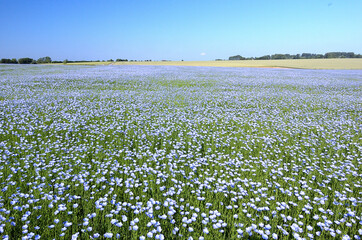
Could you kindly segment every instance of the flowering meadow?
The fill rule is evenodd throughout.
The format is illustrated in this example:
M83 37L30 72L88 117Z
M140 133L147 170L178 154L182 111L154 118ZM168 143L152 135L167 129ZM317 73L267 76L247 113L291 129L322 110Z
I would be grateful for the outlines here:
M1 65L0 73L0 237L6 239L210 239L362 239L362 70L314 70L157 66L107 66Z

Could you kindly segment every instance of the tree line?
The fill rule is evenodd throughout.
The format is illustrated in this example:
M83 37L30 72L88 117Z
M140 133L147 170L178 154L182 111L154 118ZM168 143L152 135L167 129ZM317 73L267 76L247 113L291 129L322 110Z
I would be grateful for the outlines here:
M48 63L52 63L55 61L52 61L50 57L46 56L48 57L44 57L40 58L37 60L31 58L25 57L27 58L23 58L15 59L17 58L8 59L4 58L0 60L0 63L7 64L41 64Z
M327 52L329 53L321 54L305 53L292 55L294 54L281 54L265 55L260 57L256 57L246 58L239 55L229 57L229 60L264 60L285 59L318 59L339 58L362 58L362 54L356 54L353 52Z
M2 58L0 61L0 63L7 64L38 64L57 63L65 63L63 64L70 63L89 62L114 62L113 58L106 61L104 60L97 60L93 61L85 60L77 61L73 61L66 59L62 61L52 61L52 59L48 56L46 57L38 58L40 59L36 60L31 58L25 57L27 58L18 58L20 59L12 58L13 59ZM128 61L128 59L116 59L116 62L121 62ZM145 60L148 61L152 61L150 60Z

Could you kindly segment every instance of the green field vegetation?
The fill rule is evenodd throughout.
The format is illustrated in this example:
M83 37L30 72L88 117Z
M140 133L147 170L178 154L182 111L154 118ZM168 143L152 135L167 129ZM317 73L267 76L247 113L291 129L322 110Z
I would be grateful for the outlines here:
M362 233L361 180L361 113L361 71L316 71L281 69L204 68L125 66L80 66L30 65L24 66L1 66L4 78L0 83L0 212L1 216L0 237L7 239L145 239L219 239L231 240L238 239L334 239L350 239Z
M96 62L74 63L68 63L71 65L136 65L155 65L160 66L164 65L169 66L195 66L230 67L248 67L285 68L308 69L362 69L362 59L353 59L342 58L338 59L299 59L277 60L246 60L224 61L170 61L134 62Z

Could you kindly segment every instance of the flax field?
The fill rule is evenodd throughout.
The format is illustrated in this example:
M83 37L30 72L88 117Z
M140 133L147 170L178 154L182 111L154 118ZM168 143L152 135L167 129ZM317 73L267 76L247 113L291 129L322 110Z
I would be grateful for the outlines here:
M326 70L168 66L109 65L105 66L47 65L0 65L0 238L5 239L191 239L362 239L362 70Z

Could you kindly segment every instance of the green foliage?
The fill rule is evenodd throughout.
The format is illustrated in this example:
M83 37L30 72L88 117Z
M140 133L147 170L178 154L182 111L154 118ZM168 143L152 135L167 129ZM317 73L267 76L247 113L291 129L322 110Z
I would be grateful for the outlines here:
M275 54L271 56L271 59L288 59L286 55L284 54Z
M327 58L354 58L355 56L356 55L352 52L330 52L326 53L324 57Z
M281 59L313 59L334 58L362 58L362 54L356 54L352 52L329 52L325 54L323 54L305 53L293 55L289 54L281 54L265 55L260 57L252 58L245 58L239 55L229 57L229 60L243 60L254 59L258 60Z
M9 59L1 59L0 63L6 64L10 63L11 60Z
M266 55L261 57L256 58L256 60L270 60L271 58L271 56L270 55Z
M17 64L18 62L15 58L11 59L4 59L4 58L0 60L0 63L5 64Z
M50 57L48 55L47 57L43 57L38 59L37 62L38 64L51 63L52 61Z
M237 56L233 56L229 57L229 60L245 60L245 58L239 55L235 55Z
M34 62L34 59L30 58L20 58L19 60L18 58L18 63L21 64L30 64Z

